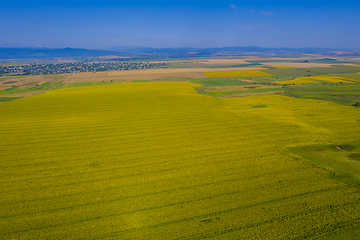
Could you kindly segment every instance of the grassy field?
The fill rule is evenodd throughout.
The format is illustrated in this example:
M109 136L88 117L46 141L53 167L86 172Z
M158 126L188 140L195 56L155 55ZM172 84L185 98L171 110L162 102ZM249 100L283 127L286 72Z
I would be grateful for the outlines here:
M143 83L139 82L55 90L0 105L0 150L2 154L0 165L1 176L0 239L206 239L345 239L360 233L360 187L356 180L329 167L325 167L287 151L288 147L315 145L344 144L350 142L359 142L360 112L358 108L343 106L328 102L275 95L231 99L210 97L197 94L193 88L201 86L190 83Z
M289 151L307 158L312 160L326 167L330 167L342 172L353 175L353 177L360 179L360 142L352 143L345 142L347 143L336 145L325 145L303 146L289 148Z
M309 75L313 75L317 74L318 75L316 72L312 72L311 69L293 68L285 68L280 69L264 69L263 71L276 76L281 77L301 77Z
M317 85L295 86L287 86L284 88L286 95L298 98L317 99L325 101L329 101L348 106L354 105L358 102L360 102L360 84L354 84L334 85L324 84L322 85Z
M225 78L218 77L220 78L213 78L195 79L190 79L189 81L193 83L200 84L204 86L210 87L221 86L233 86L242 85L246 85L250 84L248 82L240 81L234 80L236 79L229 78L223 77Z
M282 88L261 88L257 89L251 89L245 90L227 91L222 91L212 92L210 93L216 96L231 95L236 94L253 93L271 92L275 92L284 91L284 89Z
M5 102L6 102L18 99L21 97L0 97L0 103Z
M299 68L277 69L267 69L263 70L264 72L281 77L281 76L292 77L307 77L308 75L313 76L331 74L355 73L359 73L359 68L354 66L342 65L337 65L330 67L308 68Z
M293 85L304 84L317 83L317 84L321 82L317 81L313 81L315 80L300 78L302 79L291 80L279 81L275 81L273 82L278 84L285 85Z

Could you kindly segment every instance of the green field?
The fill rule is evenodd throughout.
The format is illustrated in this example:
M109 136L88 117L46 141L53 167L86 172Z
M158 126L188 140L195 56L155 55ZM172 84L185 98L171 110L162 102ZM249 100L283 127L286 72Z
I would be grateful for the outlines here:
M0 97L0 104L2 102L6 102L18 99L21 97Z
M314 161L324 166L333 168L344 173L349 173L353 175L353 177L360 179L360 143L359 142L355 143L349 143L334 145L325 145L305 146L295 147L288 149L292 152L305 157Z
M204 86L210 87L223 86L231 86L244 85L248 85L249 83L241 81L231 78L222 78L218 77L220 78L213 78L195 79L190 79L189 81L193 83L200 84Z
M360 71L358 67L352 66L340 65L336 65L332 67L312 68L301 68L279 69L265 69L261 71L277 76L282 77L296 77L313 76L331 74L336 74L353 73L357 73Z
M313 145L339 145L359 141L360 123L360 109L318 100L293 98L277 95L240 98L218 98L197 94L193 89L201 85L190 83L139 82L54 90L0 105L0 146L1 158L0 239L7 239L271 239L354 239L360 232L360 188L358 180L332 168L321 165L295 153L289 152L286 148Z
M286 86L284 89L287 96L295 97L298 98L317 99L325 101L329 101L344 105L350 106L355 104L360 101L360 84L346 84L342 85L338 84L338 85L323 84L321 85L315 85L293 86Z
M256 93L273 92L284 91L284 89L282 88L260 88L256 89L241 90L233 91L215 91L210 93L217 96L226 95L240 94L249 93Z

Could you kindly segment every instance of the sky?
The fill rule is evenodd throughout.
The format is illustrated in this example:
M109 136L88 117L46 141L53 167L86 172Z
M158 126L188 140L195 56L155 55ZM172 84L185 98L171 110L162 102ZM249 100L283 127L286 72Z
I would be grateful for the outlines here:
M131 46L165 48L191 47L200 48L244 46L275 47L288 47L292 48L313 47L360 50L360 0L325 1L321 0L249 1L228 0L208 1L169 0L165 1L128 1L88 0L72 1L64 0L6 1L0 0L0 47L32 47L106 49L119 46Z

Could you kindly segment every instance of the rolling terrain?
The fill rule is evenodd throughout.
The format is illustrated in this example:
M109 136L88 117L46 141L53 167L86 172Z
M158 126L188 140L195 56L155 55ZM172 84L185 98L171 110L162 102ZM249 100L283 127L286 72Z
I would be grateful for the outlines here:
M256 96L241 98L224 98L201 95L194 90L202 85L186 82L136 82L54 90L0 105L1 196L0 237L4 239L195 239L209 238L218 239L344 239L354 237L359 234L360 206L360 185L355 179L330 167L323 166L287 150L290 147L333 144L340 145L359 142L360 112L358 108L317 100L292 98L280 95Z

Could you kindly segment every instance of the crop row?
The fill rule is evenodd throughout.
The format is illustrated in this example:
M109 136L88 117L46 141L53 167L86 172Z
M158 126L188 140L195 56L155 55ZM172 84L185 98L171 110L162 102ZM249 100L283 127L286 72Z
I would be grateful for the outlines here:
M1 239L68 238L83 239L87 238L160 239L218 237L253 239L278 239L328 236L338 229L343 230L347 226L358 227L360 190L351 180L340 181L342 176L330 169L321 167L308 160L289 154L285 148L289 146L351 141L358 141L360 110L331 103L312 100L303 100L281 96L264 96L235 99L216 98L197 94L192 88L199 85L187 83L130 83L58 90L0 105L0 150L3 156L0 162L1 182L0 217L1 221L0 234ZM262 108L251 108L259 105L267 106Z

